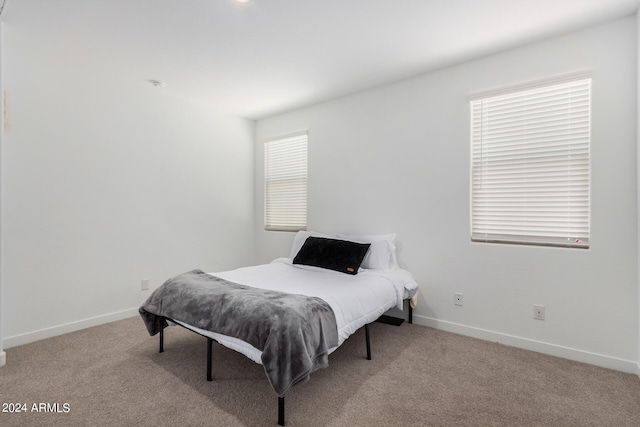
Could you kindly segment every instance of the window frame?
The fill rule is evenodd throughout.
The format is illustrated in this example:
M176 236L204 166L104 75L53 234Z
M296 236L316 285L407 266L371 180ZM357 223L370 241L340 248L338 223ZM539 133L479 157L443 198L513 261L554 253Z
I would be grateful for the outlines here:
M590 245L591 213L591 142L592 78L590 74L580 73L477 94L469 98L470 114L470 231L472 242L514 244L588 249ZM524 112L516 118L510 117L508 126L496 119L493 131L505 126L512 130L512 121L526 119L521 127L525 129L533 123L544 126L550 137L547 141L531 143L535 140L532 130L510 132L512 140L490 135L485 127L490 119L486 104L493 104L499 109L499 102L507 103L521 97ZM561 144L555 130L551 130L551 119L534 117L531 105L540 94L556 94L570 91L566 104L570 109L551 114L555 119L561 118L568 123L565 128L575 132ZM529 165L522 168L531 170L521 171L516 162L530 163L533 158L547 169L539 168L553 178L535 186L542 188L555 186L566 182L567 194L565 202L559 196L552 200L549 196L555 189L543 190L539 189L522 191L518 193L523 201L513 202L516 196L504 195L542 181L541 174ZM481 151L492 144L493 150L498 151L498 146L508 144L519 146L520 154L528 155L517 160L500 160L500 172L492 171L487 159L492 155ZM573 95L572 88L581 85L580 94L586 98L586 102ZM555 100L540 111L546 114L555 106ZM530 143L531 148L523 148L524 142L517 142L521 137ZM567 171L569 178L559 178L559 171ZM580 171L571 175L573 161ZM485 206L481 208L478 193L482 193ZM555 147L566 145L566 155ZM539 160L543 153L554 160ZM517 176L522 179L522 186L512 180ZM561 232L553 231L566 224L567 229ZM586 125L579 123L575 118L586 119ZM566 207L566 212L557 213L561 207ZM513 185L508 190L499 185ZM531 203L535 195L540 202ZM496 162L497 154L490 162ZM532 154L537 149L540 153ZM495 143L488 140L501 141Z
M302 131L268 139L264 143L264 213L263 222L265 231L280 231L295 232L307 229L308 174L308 131ZM281 188L276 190L276 186Z

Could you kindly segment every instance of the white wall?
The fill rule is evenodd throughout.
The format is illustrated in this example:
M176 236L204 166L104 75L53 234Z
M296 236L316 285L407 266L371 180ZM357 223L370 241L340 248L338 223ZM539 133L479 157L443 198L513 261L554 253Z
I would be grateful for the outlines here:
M151 86L140 73L129 72L125 64L117 66L71 51L74 47L41 40L10 26L5 27L5 80L10 126L5 135L3 165L2 281L3 285L2 313L5 348L75 329L133 315L151 291L141 291L140 280L149 278L152 290L172 275L195 268L213 272L253 263L253 239L254 121L208 111ZM115 72L100 74L101 67Z
M1 271L2 272L2 223L3 189L2 191L3 178L2 180L4 159L3 148L3 118L4 114L2 101L0 103L0 366L4 366L6 362L6 353L4 352L3 335L2 306L3 302L2 279ZM2 71L3 57L3 39L2 35L3 31L3 23L0 21L0 101L3 90L3 75Z
M293 234L262 231L263 188L262 145L267 138L303 129L309 129L309 228L325 232L378 233L397 232L400 244L399 257L402 265L413 273L420 285L420 302L414 313L417 323L627 371L635 371L638 358L638 310L636 154L636 62L635 17L628 18L494 55L379 88L259 121L257 125L256 158L256 237L258 262L287 255ZM584 250L469 243L469 94L480 91L586 69L593 70L591 250ZM546 321L533 320L533 303L546 305ZM464 293L464 307L453 306L453 292Z
M638 223L637 236L639 248L638 254L640 258L640 170L639 171L640 165L640 11L636 13L636 42L637 66L636 70L637 84L637 94L636 111L637 115L636 120L636 136L637 140L636 153L637 157L636 166L638 200ZM638 264L639 271L638 294L638 339L637 362L637 375L640 376L640 259L639 257Z

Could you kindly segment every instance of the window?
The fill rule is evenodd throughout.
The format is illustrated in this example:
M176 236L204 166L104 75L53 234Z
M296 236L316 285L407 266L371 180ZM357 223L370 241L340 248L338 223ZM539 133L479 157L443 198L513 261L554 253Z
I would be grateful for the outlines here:
M265 143L265 230L280 231L293 231L306 230L307 222L307 132L302 133L276 139Z
M586 78L471 99L472 186L471 193L471 223L472 241L589 248L590 214L590 119L591 78Z

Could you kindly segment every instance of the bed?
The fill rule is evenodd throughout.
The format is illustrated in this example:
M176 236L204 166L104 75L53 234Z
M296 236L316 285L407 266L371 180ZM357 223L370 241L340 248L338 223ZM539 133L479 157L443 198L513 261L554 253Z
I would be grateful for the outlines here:
M311 373L328 365L328 356L350 336L364 326L366 331L367 359L371 358L368 325L393 308L403 309L405 300L411 300L409 310L415 305L417 285L409 272L398 267L395 252L395 235L363 236L329 236L318 233L304 231L296 233L289 257L276 259L270 263L210 274L196 269L170 279L153 293L139 310L150 335L160 334L160 352L164 350L163 329L170 325L180 325L207 338L207 380L211 381L211 354L213 341L238 352L264 367L269 382L278 396L278 425L284 425L284 397L293 385L308 380Z

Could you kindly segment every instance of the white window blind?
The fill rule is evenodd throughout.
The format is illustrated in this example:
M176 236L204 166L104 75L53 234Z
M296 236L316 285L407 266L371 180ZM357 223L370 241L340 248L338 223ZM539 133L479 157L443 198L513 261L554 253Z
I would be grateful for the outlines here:
M292 231L306 230L307 223L307 132L265 142L265 230Z
M589 248L590 214L590 123L591 79L589 78L512 92L471 101L472 164L471 227L473 241Z

